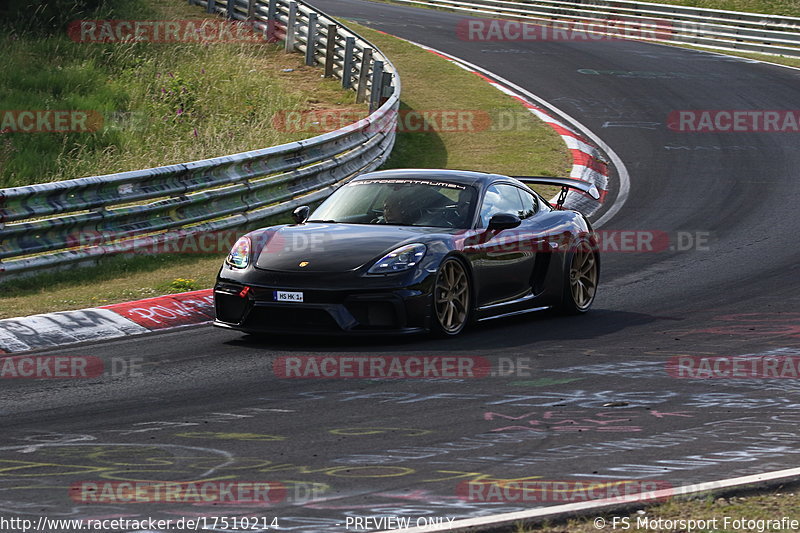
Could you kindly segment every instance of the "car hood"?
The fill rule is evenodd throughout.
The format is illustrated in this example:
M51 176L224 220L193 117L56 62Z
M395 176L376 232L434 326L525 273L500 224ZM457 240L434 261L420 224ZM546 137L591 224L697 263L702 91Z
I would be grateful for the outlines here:
M372 224L306 223L307 224L281 226L272 229L265 238L266 243L258 256L255 265L258 269L288 272L341 272L354 270L404 244L429 241L436 235L451 233L442 228L399 226Z

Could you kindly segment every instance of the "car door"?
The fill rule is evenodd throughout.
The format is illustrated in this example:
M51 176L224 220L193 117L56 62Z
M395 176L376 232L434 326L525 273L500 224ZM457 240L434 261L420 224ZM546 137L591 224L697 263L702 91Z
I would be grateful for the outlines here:
M481 205L474 244L470 251L475 254L472 262L477 280L477 297L479 307L493 305L523 297L529 293L531 276L533 269L535 254L530 242L531 236L527 221L535 212L534 197L522 199L526 193L514 185L503 183L494 183L486 189ZM517 228L502 230L489 230L488 225L492 216L499 213L515 214L522 219L522 224Z

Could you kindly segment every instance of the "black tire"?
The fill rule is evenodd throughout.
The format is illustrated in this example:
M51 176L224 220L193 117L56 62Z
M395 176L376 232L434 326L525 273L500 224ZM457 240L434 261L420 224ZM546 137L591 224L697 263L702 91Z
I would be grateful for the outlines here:
M462 332L470 321L472 299L470 278L466 268L461 261L453 257L448 257L442 263L437 271L436 277L432 291L432 314L433 332L443 336L455 336Z
M582 314L587 312L591 307L596 295L599 279L599 255L595 246L583 236L575 243L568 254L565 263L563 295L559 311L565 314Z

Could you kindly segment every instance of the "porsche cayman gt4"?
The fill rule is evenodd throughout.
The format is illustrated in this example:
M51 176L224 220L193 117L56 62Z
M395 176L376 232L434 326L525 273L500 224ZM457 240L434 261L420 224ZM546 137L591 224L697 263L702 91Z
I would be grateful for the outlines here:
M294 224L272 226L253 231L239 238L220 269L214 290L217 326L253 333L340 333L357 334L435 332L448 336L458 335L469 323L552 308L576 315L589 310L598 288L600 260L591 225L580 213L554 206L526 185L537 183L575 189L597 198L597 191L591 184L571 178L517 177L463 171L419 169L383 171L363 174L341 186L311 213L306 205L293 212Z

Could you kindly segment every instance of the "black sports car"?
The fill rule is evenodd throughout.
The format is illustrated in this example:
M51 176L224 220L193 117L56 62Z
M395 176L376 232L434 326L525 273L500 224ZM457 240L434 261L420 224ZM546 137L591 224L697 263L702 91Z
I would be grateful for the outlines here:
M342 185L312 213L306 205L293 211L295 224L273 226L252 231L238 240L219 272L214 291L217 325L249 332L312 333L408 333L432 330L447 335L457 335L471 322L553 308L569 313L587 312L594 299L599 279L599 254L589 222L580 213L553 206L524 183L538 183L573 188L597 198L597 190L589 183L567 178L519 177L461 171L420 169L383 171L364 174Z

